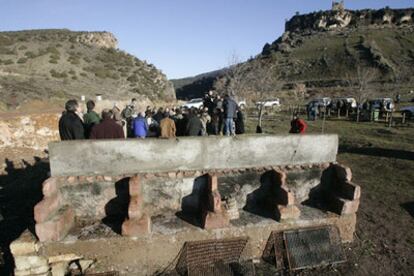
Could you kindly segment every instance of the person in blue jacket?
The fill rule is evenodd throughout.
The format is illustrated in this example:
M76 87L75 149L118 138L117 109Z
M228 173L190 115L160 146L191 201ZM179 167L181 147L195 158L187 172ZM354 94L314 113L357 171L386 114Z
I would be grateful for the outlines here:
M145 113L144 112L140 112L138 116L134 119L132 126L133 128L134 136L137 138L146 138L146 137L148 133L148 126L147 121L145 117Z

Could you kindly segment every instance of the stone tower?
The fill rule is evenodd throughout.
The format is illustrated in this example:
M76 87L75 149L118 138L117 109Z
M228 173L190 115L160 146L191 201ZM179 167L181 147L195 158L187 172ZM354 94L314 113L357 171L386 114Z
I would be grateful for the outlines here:
M344 1L342 0L340 2L334 1L332 3L332 10L335 11L344 11L345 9Z

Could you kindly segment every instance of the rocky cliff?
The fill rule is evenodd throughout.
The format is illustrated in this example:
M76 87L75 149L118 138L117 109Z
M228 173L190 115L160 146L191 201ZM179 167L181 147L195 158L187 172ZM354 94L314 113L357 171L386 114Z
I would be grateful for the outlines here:
M379 95L392 96L395 91L399 93L412 90L414 79L412 75L412 69L414 65L414 9L401 9L393 10L386 8L379 10L361 10L355 11L347 10L341 5L336 3L332 10L316 12L303 15L296 15L286 23L286 32L272 43L264 45L262 53L250 60L234 68L234 76L224 76L214 85L225 91L230 87L239 87L238 92L247 98L264 92L268 97L281 96L280 91L305 84L311 97L317 95L352 94L357 93L358 79L367 78L363 76L369 73L370 77L366 82L372 87L368 88Z
M347 10L342 7L336 7L329 11L321 11L309 14L293 16L293 18L286 22L286 32L305 33L310 33L314 31L318 31L337 30L347 28L370 27L386 26L395 27L405 25L413 25L414 19L414 9L392 9L386 8L378 10L359 10L357 11Z
M81 33L77 36L76 37L76 41L80 43L87 44L92 46L110 48L114 48L114 49L118 48L118 42L116 38L112 33L106 32L89 32L85 33Z

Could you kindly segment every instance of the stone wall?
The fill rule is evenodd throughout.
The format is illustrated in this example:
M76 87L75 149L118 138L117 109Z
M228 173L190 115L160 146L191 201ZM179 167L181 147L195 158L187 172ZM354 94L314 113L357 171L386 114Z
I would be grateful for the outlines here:
M57 177L62 204L73 206L76 217L83 220L100 220L109 215L122 215L122 210L128 206L122 206L122 202L128 202L128 186L129 176L102 176L74 177ZM206 189L208 182L206 171L188 171L186 172L174 172L158 174L142 174L141 181L144 212L152 216L178 212L183 208L197 210L201 209L201 199ZM218 190L223 198L234 198L238 209L242 209L246 206L249 195L260 189L262 176L267 168L256 168L254 169L240 169L221 171L209 171L217 174L219 183ZM320 184L323 170L328 164L314 166L298 167L289 169L285 168L287 179L287 186L295 195L297 202L301 203L309 199L309 194L312 189ZM117 207L113 209L112 204ZM116 208L119 212L114 212ZM277 167L278 170L283 168Z
M10 116L5 116L0 117L0 149L8 147L19 148L28 148L38 150L47 149L48 142L59 140L58 121L61 114L30 114L32 115Z

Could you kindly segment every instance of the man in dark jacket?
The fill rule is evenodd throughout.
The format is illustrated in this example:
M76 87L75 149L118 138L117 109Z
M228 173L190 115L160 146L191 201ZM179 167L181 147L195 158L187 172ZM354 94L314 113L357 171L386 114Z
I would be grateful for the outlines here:
M72 140L85 139L84 127L83 123L81 119L77 114L81 114L81 108L76 100L70 100L66 102L65 107L66 110L63 113L59 121L59 132L61 140Z
M208 113L210 116L213 112L215 108L215 102L214 98L213 91L210 90L205 96L203 102L203 106L208 109Z
M125 138L123 128L113 119L112 118L113 115L111 111L105 108L102 112L102 122L94 126L90 134L90 139L121 139Z
M90 100L86 103L87 109L87 113L84 114L83 117L85 132L86 139L87 138L89 138L92 128L100 122L100 118L98 114L94 111L95 105L94 101Z
M244 119L244 115L241 109L241 108L238 107L237 110L237 114L235 122L235 128L236 134L244 134L245 132Z
M191 109L190 112L186 128L186 135L189 136L199 136L201 135L202 127L203 129L202 123L200 119L197 115L197 111L195 109Z
M224 106L224 135L235 135L235 130L233 125L234 123L234 118L236 117L237 103L228 95L226 95L223 106Z

